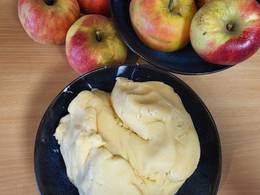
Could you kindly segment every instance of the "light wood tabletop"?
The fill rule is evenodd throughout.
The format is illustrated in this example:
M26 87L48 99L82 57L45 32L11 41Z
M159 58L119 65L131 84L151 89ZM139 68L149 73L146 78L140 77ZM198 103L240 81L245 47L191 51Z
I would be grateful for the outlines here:
M35 137L39 123L49 103L65 85L77 77L68 64L66 60L64 46L50 46L37 44L28 37L20 25L17 14L17 0L0 0L0 11L0 194L7 195L21 195L38 194L37 188L34 176L33 157ZM218 195L260 195L260 51L255 55L248 60L225 71L203 76L185 76L177 75L193 88L201 97L211 112L216 122L222 143L223 165L222 176Z

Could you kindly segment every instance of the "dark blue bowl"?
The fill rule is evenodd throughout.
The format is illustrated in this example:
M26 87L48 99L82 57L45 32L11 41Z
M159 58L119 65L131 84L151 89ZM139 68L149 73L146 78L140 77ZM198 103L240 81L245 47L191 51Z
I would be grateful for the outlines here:
M217 72L232 67L212 64L205 61L197 55L190 44L178 51L174 52L162 52L154 50L144 45L142 41L138 38L133 29L131 23L129 13L129 5L131 0L111 0L110 6L111 8L111 13L114 23L117 28L119 33L126 44L131 50L142 58L146 61L158 67L168 71L180 74L192 75L201 74L207 74Z
M176 195L216 195L219 184L221 172L221 151L219 138L216 126L212 117L208 110L196 93L192 89L179 79L171 74L147 65L122 65L111 67L103 68L84 75L75 80L64 89L59 94L52 102L48 108L40 124L37 135L35 145L35 154L34 158L36 179L41 194L48 195L78 195L78 191L70 182L67 176L63 159L60 152L59 146L53 135L61 117L67 114L67 109L69 104L76 95L83 90L88 90L91 88L96 88L107 91L111 91L115 83L116 76L125 77L137 81L161 81L173 87L175 91L179 94L185 107L191 116L198 134L201 146L201 156L198 167L194 173L185 183Z

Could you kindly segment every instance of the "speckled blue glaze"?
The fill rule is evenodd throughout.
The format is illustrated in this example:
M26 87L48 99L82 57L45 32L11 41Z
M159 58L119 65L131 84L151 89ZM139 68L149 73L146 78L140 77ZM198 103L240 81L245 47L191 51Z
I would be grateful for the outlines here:
M53 135L61 117L67 114L67 108L72 99L83 90L88 90L92 88L96 88L107 91L111 91L115 83L116 76L125 77L137 81L161 81L173 87L175 91L179 94L185 107L191 116L198 134L201 146L201 157L198 167L194 173L185 183L176 195L216 195L220 179L221 169L221 151L219 137L214 121L206 107L194 91L178 78L170 74L148 65L123 65L121 66L116 66L103 68L84 75L80 77L67 86L52 102L48 108L40 124L37 135L35 145L35 155L34 157L36 178L40 193L44 195L78 195L78 191L70 182L66 174L64 162L59 149L59 145Z
M190 44L178 51L174 52L160 52L149 48L142 43L135 33L132 27L129 15L129 4L131 0L110 0L111 14L116 27L123 40L130 49L135 53L141 57L148 62L165 70L180 74L194 75L201 74L207 74L217 72L231 67L233 66L225 66L212 64L205 61L197 55Z

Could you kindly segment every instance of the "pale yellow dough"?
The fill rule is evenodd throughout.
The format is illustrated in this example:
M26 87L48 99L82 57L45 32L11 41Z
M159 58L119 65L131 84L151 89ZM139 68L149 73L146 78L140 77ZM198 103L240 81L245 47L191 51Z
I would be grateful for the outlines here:
M70 104L68 109L69 114L61 119L60 123L56 130L55 136L60 145L61 151L66 167L68 177L78 189L81 195L171 195L177 192L186 179L189 178L196 168L200 157L200 144L190 116L186 111L179 97L170 86L160 82L135 82L122 78L117 78L117 81L111 94L96 89L91 91L82 91Z

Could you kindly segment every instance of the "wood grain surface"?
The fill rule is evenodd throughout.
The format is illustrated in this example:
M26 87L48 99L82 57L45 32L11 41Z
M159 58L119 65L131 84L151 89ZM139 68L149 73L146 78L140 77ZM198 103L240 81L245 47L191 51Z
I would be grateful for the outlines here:
M34 176L33 161L34 142L39 122L50 102L62 88L77 76L68 65L65 57L64 46L48 46L35 43L26 35L19 22L17 14L17 0L0 0L0 7L0 195L23 195L38 194L37 188ZM248 60L226 71L204 76L184 76L176 75L187 83L198 93L210 110L216 122L221 137L223 156L223 166L221 183L218 195L260 195L260 189L260 51Z

